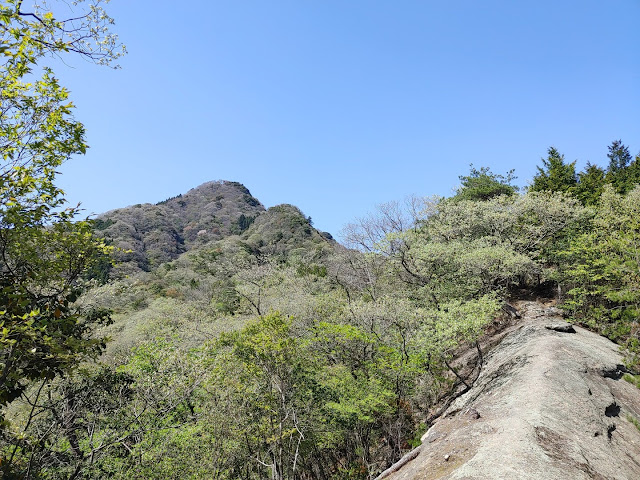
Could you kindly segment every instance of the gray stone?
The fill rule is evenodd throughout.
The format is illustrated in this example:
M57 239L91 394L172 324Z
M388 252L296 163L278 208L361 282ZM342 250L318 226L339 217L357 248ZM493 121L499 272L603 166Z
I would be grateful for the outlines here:
M430 429L432 439L438 431L438 440L423 443L418 455L388 476L391 480L459 480L466 479L483 480L506 479L533 480L640 479L640 432L630 419L640 420L640 389L623 380L619 376L623 362L617 345L594 333L581 329L571 335L560 335L544 327L561 321L553 310L541 316L541 304L532 302L521 302L517 308L524 313L521 322L508 329L497 346L485 354L485 365L480 376L471 389L455 401ZM473 418L472 410L483 412L479 418Z
M544 326L548 329L559 332L566 333L576 333L576 331L572 325L566 322L559 322L561 323L556 323Z

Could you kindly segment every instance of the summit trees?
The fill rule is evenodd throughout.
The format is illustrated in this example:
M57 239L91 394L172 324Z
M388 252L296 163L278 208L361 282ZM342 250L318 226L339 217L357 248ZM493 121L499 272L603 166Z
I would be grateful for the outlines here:
M607 182L612 184L616 191L621 194L629 193L640 181L640 158L636 157L634 161L627 146L623 144L621 140L615 140L608 148L608 152L607 157L609 161L606 178Z
M633 158L627 146L623 144L621 140L615 140L608 147L608 166L604 169L588 162L584 170L577 173L575 168L576 162L565 163L564 156L554 147L549 147L547 159L542 158L542 166L537 167L538 172L527 190L534 192L546 191L567 193L581 200L583 204L592 206L597 204L607 184L612 185L615 191L620 194L625 194L633 190L636 185L640 183L640 155Z
M509 196L515 194L518 189L512 183L516 178L514 175L514 170L509 171L505 176L491 172L488 167L482 167L478 170L471 165L469 175L459 177L461 184L453 198L455 200L485 201L498 196L503 195Z
M564 160L564 155L560 154L556 148L550 147L548 150L548 157L542 160L544 166L538 167L538 172L534 178L529 191L539 191L570 192L577 186L577 179L575 169L575 161L567 164Z

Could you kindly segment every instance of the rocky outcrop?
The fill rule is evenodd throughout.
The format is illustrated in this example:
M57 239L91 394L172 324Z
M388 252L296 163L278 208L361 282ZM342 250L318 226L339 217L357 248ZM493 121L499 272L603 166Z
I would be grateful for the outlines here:
M530 302L518 305L524 317L506 333L502 340L485 358L485 367L472 389L455 401L422 438L422 445L407 455L402 464L397 464L378 478L397 480L420 479L529 479L533 480L578 479L640 479L640 389L622 379L624 371L623 361L616 344L589 331L566 324L555 309L545 307L538 303Z

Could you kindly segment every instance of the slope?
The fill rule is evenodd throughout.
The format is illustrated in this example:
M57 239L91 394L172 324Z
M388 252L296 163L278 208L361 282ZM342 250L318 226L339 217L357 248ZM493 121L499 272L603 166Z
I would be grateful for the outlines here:
M339 247L330 234L316 230L306 216L295 206L286 204L265 208L244 186L236 182L218 181L206 183L188 192L155 205L137 205L109 212L99 217L95 224L99 234L118 247L115 268L110 272L112 281L88 292L83 301L88 305L97 305L112 311L114 323L100 331L111 338L108 353L121 352L125 357L131 347L162 335L178 336L191 346L196 346L224 331L237 329L255 315L274 309L286 309L291 315L299 310L288 304L305 304L292 293L300 286L302 277L326 275L326 268L321 265L333 251Z
M519 305L525 313L522 321L510 329L488 356L482 373L471 390L456 400L422 438L422 445L377 478L394 480L477 479L625 479L640 478L640 432L636 426L640 415L640 390L621 379L624 369L618 347L607 339L577 327L571 328L561 320L558 310L529 302Z
M149 271L161 264L175 259L182 253L203 244L224 238L230 235L242 233L265 208L250 192L247 188L238 182L212 180L177 196L156 204L140 204L108 212L99 216L95 224L98 234L104 237L121 250L116 252L120 273L129 274L139 270Z

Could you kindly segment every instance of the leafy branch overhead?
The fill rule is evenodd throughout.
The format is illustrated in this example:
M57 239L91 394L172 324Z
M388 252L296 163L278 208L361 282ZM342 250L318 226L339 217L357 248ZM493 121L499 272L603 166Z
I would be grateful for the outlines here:
M101 2L77 2L73 9L66 1L28 5L25 1L7 0L0 2L0 205L0 382L1 434L16 442L4 453L0 468L6 477L11 475L18 460L17 453L31 441L5 421L5 407L26 394L31 382L39 380L48 382L75 369L81 360L98 356L105 346L105 340L92 334L96 325L109 321L109 311L95 306L80 306L76 301L86 286L84 275L111 249L94 236L90 222L74 220L79 209L66 206L63 193L56 185L56 169L72 156L86 151L84 126L73 118L73 105L65 88L61 86L46 61L49 57L75 54L100 64L110 64L123 53L115 37L109 31L111 20L102 9ZM56 16L63 11L71 13L67 18Z
M77 54L90 61L104 65L111 65L126 52L125 48L119 41L118 36L109 30L114 22L102 6L110 0L79 0L70 5L62 1L42 2L26 2L22 0L3 0L0 4L0 51L6 58L7 63L23 64L20 69L30 68L28 64L39 64L41 58L47 55L61 57L66 53Z

